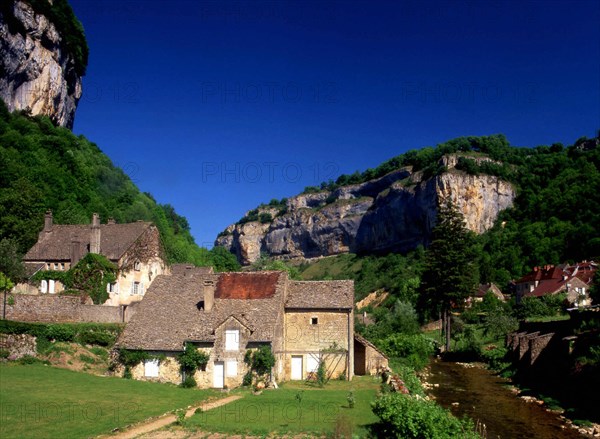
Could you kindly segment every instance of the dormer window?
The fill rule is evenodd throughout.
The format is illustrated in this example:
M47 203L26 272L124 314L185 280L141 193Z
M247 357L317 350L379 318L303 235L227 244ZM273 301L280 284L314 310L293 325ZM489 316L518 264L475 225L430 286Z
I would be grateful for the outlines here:
M239 351L239 330L225 330L225 350L228 351Z
M141 269L141 262L138 260L137 259L134 263L134 270L136 271L140 271Z

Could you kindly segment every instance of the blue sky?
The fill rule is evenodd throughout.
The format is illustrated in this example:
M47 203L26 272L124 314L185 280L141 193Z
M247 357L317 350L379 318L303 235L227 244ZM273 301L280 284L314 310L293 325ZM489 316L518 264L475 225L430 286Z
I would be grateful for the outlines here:
M295 195L309 185L371 167L408 150L429 146L463 135L505 134L514 146L532 146L562 142L568 145L581 136L593 137L600 124L600 1L467 1L331 2L324 1L224 2L141 0L69 0L85 29L91 55L73 132L85 135L128 173L141 190L152 193L159 203L170 203L189 221L198 245L211 246L217 233L263 201Z

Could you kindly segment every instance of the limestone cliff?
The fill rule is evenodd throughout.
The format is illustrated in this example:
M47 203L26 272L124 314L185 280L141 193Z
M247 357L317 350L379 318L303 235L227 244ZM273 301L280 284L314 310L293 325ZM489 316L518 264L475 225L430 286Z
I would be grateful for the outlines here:
M45 4L39 1L35 2L24 0L2 0L0 12L0 96L10 111L19 110L28 110L34 115L46 115L57 125L72 128L76 108L82 93L82 84L81 77L85 68L73 53L73 48L68 45L66 37L60 33L57 25L39 10L41 4L46 11L52 8L69 8L65 1ZM83 62L87 63L87 45L85 49ZM83 38L83 31L76 21L81 34L78 38ZM77 52L81 58L81 48L77 48ZM35 9L32 4L39 5Z
M257 260L262 252L281 259L310 258L348 252L369 253L410 250L427 241L436 220L436 208L439 199L450 197L464 214L467 228L481 234L492 226L500 211L511 206L515 195L515 190L511 184L494 176L484 175L469 175L454 168L456 161L453 156L442 158L442 163L449 168L446 173L424 180L422 174L406 168L388 174L381 178L356 185L342 187L332 192L325 191L314 194L304 194L288 199L285 212L279 215L268 212L275 219L264 223L253 221L229 226L215 241L215 245L223 246L236 254L241 263L248 264Z

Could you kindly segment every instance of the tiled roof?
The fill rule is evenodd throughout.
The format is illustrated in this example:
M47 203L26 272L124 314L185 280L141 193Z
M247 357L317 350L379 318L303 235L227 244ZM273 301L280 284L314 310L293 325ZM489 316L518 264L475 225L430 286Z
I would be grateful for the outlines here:
M523 296L533 296L538 297L551 294L554 294L566 289L568 284L575 280L579 280L585 284L589 285L594 276L597 269L597 263L584 261L571 266L566 264L555 266L536 267L534 270L523 277L516 282L518 284L529 283L533 283L537 282L537 286L534 287L532 291L527 291Z
M24 256L24 261L68 261L71 257L72 241L80 242L80 256L84 256L89 250L92 225L53 225L50 232L41 231L37 243ZM118 224L103 224L99 225L101 236L100 253L109 259L114 261L118 260L141 235L151 226L150 222L139 221L134 223Z
M251 330L250 341L272 341L275 334L275 328L283 324L284 305L286 290L290 307L315 308L351 309L353 305L353 281L301 282L289 281L286 272L252 272L248 273L225 273L187 276L183 273L158 276L152 283L118 341L117 345L130 349L180 351L186 341L213 342L215 338L215 329L232 317L236 319ZM215 298L212 310L207 312L202 309L205 280L215 284ZM258 287L265 288L263 294ZM301 294L308 294L303 300Z
M311 308L334 309L352 309L354 306L354 282L350 280L340 280L336 281L293 281L289 282L287 299L285 305L286 308Z
M209 266L210 267L197 267L192 264L185 264L181 263L179 264L175 264L171 265L170 269L173 274L194 275L204 275L213 273L213 267Z
M277 282L282 272L265 272L243 273L224 273L220 275L216 288L215 298L226 299L259 299L272 297L275 293Z

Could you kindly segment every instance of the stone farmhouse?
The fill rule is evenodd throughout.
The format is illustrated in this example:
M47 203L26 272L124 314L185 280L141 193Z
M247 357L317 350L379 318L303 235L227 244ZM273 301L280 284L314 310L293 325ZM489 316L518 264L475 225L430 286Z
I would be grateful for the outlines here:
M152 223L140 221L132 223L118 224L110 218L106 224L101 224L98 214L93 214L92 224L63 225L53 224L52 212L48 211L45 216L44 226L35 244L26 254L23 259L27 273L31 276L41 270L49 270L64 271L69 269L88 253L101 254L118 266L117 282L107 285L109 297L105 305L128 305L141 300L147 289L156 277L168 271L158 230ZM65 288L59 281L43 280L37 288L41 294L57 294ZM21 285L16 287L16 292L26 292L33 287Z
M592 261L584 261L572 265L564 264L556 266L552 265L548 265L540 267L536 267L530 272L515 282L516 292L516 299L518 304L525 297L538 297L566 292L569 304L575 307L589 306L591 302L589 295L589 290L594 276L598 268L598 264Z
M466 307L472 307L475 303L482 302L485 296L489 293L493 294L499 301L505 302L506 299L499 288L493 283L486 284L480 284L476 292L472 296L468 297L466 303Z
M170 275L157 277L117 342L117 348L146 351L154 358L141 363L131 369L132 376L137 379L181 383L183 378L176 356L181 353L187 342L208 354L209 360L204 370L196 371L194 377L199 387L228 388L239 386L248 370L244 360L247 351L266 345L270 346L276 361L271 373L271 381L316 379L316 372L321 361L325 364L328 377L337 378L342 374L347 380L353 377L354 336L353 329L354 317L353 308L354 288L353 281L296 281L289 279L287 273L278 271L256 272L214 273L191 267L179 267Z

